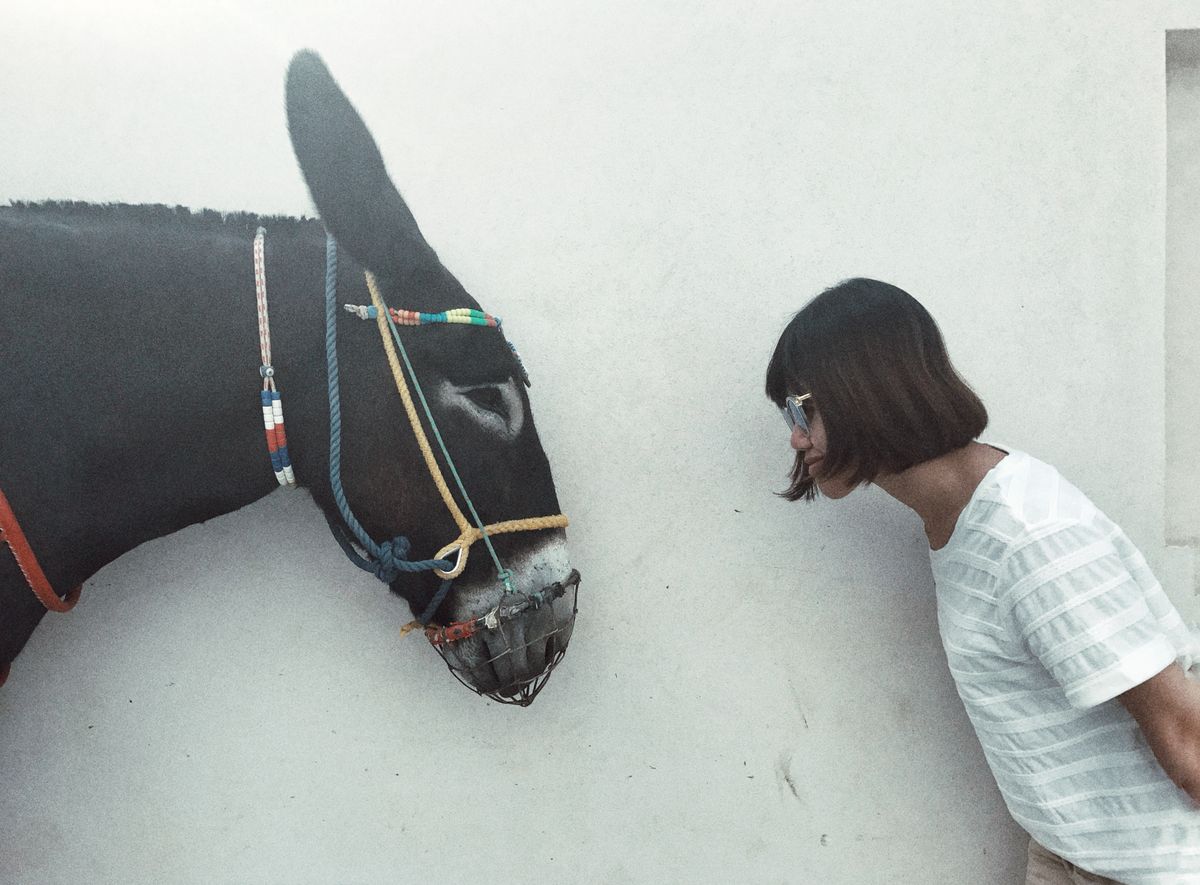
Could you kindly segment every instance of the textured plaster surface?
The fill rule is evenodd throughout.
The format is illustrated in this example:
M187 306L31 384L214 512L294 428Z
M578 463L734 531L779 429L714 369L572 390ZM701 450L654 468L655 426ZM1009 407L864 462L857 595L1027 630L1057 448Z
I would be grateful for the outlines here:
M143 546L96 575L73 614L46 619L0 693L0 878L7 882L403 882L482 875L494 882L1020 883L1025 840L1004 809L944 666L921 527L907 511L872 490L835 504L789 505L774 496L790 463L783 424L761 395L763 366L787 317L823 287L852 274L890 279L922 298L941 324L953 356L993 413L989 436L1055 463L1126 529L1156 567L1165 561L1165 28L1196 26L1184 4L865 2L759 5L286 3L74 4L9 2L0 13L0 199L78 198L298 213L310 210L283 128L282 71L295 48L318 48L365 117L429 241L485 307L504 317L534 379L533 406L569 516L572 561L584 575L579 622L569 654L533 708L509 709L467 695L418 637L397 638L408 609L344 561L305 494L281 492L239 512ZM254 396L256 354L247 353L247 394Z

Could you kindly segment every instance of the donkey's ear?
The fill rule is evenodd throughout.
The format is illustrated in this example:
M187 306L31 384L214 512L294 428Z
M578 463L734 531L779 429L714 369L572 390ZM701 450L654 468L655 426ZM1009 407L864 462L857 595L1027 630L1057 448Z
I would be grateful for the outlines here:
M307 49L296 54L289 65L286 86L287 118L292 145L316 207L329 231L363 266L381 275L409 272L438 265L438 259L420 232L415 220L387 173L379 149L360 117L317 54Z

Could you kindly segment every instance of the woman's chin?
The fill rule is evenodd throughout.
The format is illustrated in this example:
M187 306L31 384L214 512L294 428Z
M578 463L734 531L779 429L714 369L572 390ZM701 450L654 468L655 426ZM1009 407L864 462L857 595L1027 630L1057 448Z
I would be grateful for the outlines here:
M852 491L853 488L835 479L823 478L815 476L813 477L822 496L829 499L835 500L843 498Z

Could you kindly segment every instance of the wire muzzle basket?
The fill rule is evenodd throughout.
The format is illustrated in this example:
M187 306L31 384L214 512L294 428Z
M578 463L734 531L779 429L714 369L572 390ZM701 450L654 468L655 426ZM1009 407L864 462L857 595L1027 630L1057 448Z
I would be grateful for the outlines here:
M577 604L580 573L573 568L567 578L530 594L516 593L505 594L498 605L486 614L469 620L443 625L430 625L425 628L426 636L458 681L476 693L501 703L527 706L532 703L564 656L578 610ZM544 654L544 667L534 677L514 675L514 662L538 653ZM544 607L554 607L559 599L570 605L569 617L537 617Z

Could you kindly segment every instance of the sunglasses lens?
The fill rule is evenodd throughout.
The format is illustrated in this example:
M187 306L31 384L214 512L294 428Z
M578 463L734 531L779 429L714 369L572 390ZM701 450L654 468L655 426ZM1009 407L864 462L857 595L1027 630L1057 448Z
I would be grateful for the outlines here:
M789 427L793 430L798 427L804 433L808 434L809 428L807 417L803 411L803 407L791 399L787 399L785 407L785 414Z

